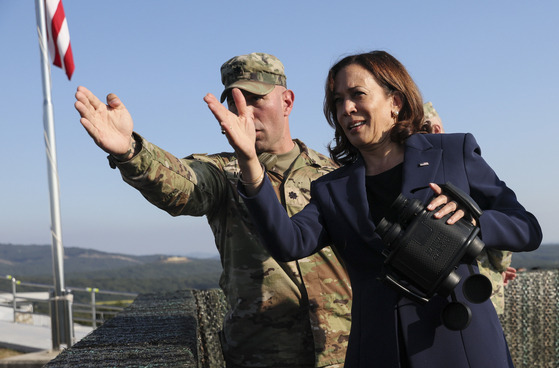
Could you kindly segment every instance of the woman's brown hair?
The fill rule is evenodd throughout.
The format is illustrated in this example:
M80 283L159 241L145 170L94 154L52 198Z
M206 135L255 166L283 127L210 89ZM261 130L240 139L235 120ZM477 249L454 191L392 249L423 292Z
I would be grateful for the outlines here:
M334 83L337 73L349 65L357 64L363 67L371 73L375 79L388 95L399 94L403 104L398 116L397 121L390 133L391 140L398 143L402 143L410 136L418 132L431 132L429 125L423 122L423 103L420 91L403 65L391 55L384 51L373 51L371 52L347 56L335 64L329 71L325 88L324 113L329 125L335 129L335 136L332 143L328 148L332 158L338 165L344 165L355 161L359 157L359 152L349 141L338 123L336 107L334 100Z

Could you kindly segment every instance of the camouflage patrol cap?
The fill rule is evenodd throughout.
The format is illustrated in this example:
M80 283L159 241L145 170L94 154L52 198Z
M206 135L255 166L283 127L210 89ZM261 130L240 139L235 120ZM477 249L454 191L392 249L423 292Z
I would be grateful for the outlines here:
M286 77L284 73L284 67L280 60L272 55L264 53L252 53L250 54L237 56L232 58L223 64L221 68L221 76L222 82L225 88L221 95L221 103L226 99L227 92L233 88L238 88L259 95L265 95L269 93L274 89L275 85L286 86Z
M428 120L434 117L434 116L438 116L438 114L433 105L432 102L427 102L423 104L424 115L424 119L427 120Z

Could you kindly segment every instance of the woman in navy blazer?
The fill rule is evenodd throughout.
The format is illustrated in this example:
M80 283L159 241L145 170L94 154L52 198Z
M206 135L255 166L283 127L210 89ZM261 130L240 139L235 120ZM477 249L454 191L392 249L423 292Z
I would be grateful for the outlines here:
M239 116L229 113L216 104L208 103L239 157L243 183L240 191L271 254L280 261L288 261L304 257L331 243L346 262L354 293L351 334L346 359L346 367L442 367L513 367L501 325L490 300L478 304L470 303L462 294L462 284L472 268L477 272L477 264L459 266L456 271L462 278L455 290L455 298L471 308L471 322L464 330L452 331L441 323L441 312L451 299L436 295L426 304L420 304L405 297L379 280L384 259L381 253L385 246L374 230L399 192L426 203L436 219L451 215L446 221L451 225L467 213L443 193L437 183L450 182L470 195L484 211L478 224L485 247L519 251L535 250L543 238L538 222L517 200L515 194L498 177L481 156L480 148L471 134L419 134L430 132L430 127L424 123L421 94L403 66L387 52L376 51L346 57L331 68L326 85L325 112L328 121L335 129L334 143L330 148L331 156L343 167L313 182L311 189L312 199L308 206L290 219L277 200L272 187L254 152L255 133L251 111L240 91L232 91Z

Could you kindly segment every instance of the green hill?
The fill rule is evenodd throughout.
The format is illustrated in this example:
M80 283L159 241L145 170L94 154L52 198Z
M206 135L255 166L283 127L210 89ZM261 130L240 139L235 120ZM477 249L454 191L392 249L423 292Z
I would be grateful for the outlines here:
M218 288L222 267L219 259L201 259L161 255L137 256L104 252L88 249L69 247L64 249L65 286L77 288L94 287L103 290L107 290L140 293L181 290L187 288L203 289ZM52 284L52 251L49 245L24 245L0 244L0 276L11 275L22 281L44 284ZM535 268L550 269L559 269L559 244L545 244L534 252L514 253L512 263L513 267L531 269ZM8 284L0 283L0 290L6 290Z
M166 291L173 291L187 288L206 289L219 287L218 283L222 268L219 259L200 259L162 255L136 256L96 251L97 250L68 247L64 249L64 262L65 284L69 288L78 288L93 287L103 290L121 291L139 293ZM51 245L24 245L0 244L0 276L11 275L20 281L47 284L53 284L52 259ZM5 289L4 285L0 285L0 289Z
M103 252L90 249L71 247L64 247L64 269L66 273L94 271L112 269L129 266L145 264L157 261L169 257L163 255L135 256ZM24 245L0 244L0 272L10 274L24 274L30 276L52 274L52 248L48 245Z
M512 266L516 268L537 269L535 268L548 269L559 269L559 244L542 244L537 250L530 252L526 252L514 253L512 259Z

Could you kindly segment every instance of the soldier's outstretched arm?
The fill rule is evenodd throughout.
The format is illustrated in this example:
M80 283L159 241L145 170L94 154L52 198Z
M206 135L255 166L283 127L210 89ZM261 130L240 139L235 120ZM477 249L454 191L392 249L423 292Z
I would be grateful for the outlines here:
M83 86L79 86L75 95L76 101L74 106L81 116L80 122L85 129L99 147L108 153L124 159L132 157L133 153L133 141L132 137L133 127L133 119L124 105L116 95L111 93L107 97L107 105L100 101L93 93Z

